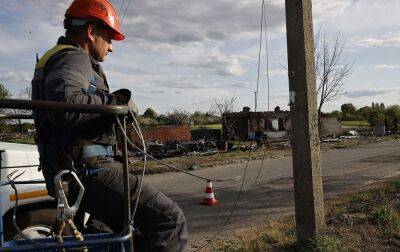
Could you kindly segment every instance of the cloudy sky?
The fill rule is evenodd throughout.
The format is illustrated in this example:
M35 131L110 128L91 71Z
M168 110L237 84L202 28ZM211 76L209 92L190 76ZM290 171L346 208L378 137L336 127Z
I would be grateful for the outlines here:
M142 111L150 106L160 113L176 109L208 111L213 100L238 96L237 110L246 105L254 108L254 93L256 89L261 7L261 0L141 0L111 0L122 17L122 26L127 38L124 42L114 42L114 53L110 54L103 65L112 90L125 87L131 89ZM330 39L339 33L346 42L343 61L354 65L351 76L345 80L344 92L341 97L325 106L324 111L339 109L341 104L350 102L359 107L376 102L383 102L387 105L400 103L400 0L313 0L314 30L323 28ZM15 94L30 84L33 73L36 51L41 55L55 44L58 37L63 34L63 15L72 0L0 0L0 80ZM288 98L288 81L284 67L287 63L284 0L266 0L270 87L270 108L278 106L287 110ZM266 54L263 48L258 110L267 110L267 93Z

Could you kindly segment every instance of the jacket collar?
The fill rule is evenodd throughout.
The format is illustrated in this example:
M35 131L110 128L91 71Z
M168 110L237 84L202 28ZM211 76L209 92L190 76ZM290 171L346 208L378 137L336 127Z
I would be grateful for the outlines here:
M60 36L57 42L57 44L70 45L78 48L84 51L80 46L70 39L64 36ZM99 62L92 58L93 57L89 54L88 54L92 64L93 65L98 69L99 69ZM86 51L85 52L86 54Z

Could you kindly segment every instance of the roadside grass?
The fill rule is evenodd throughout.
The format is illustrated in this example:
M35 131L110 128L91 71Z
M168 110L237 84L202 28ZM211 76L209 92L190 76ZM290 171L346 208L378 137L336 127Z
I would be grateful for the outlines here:
M16 136L12 138L8 138L3 140L3 141L13 143L27 144L31 144L34 145L35 143L33 135L25 136L27 135L19 135L21 136Z
M296 244L296 233L294 216L288 216L268 221L257 228L251 228L243 231L229 240L217 243L206 251L218 252L263 251L325 251L329 252L352 251L400 251L400 176L389 181L376 183L368 189L351 194L342 195L326 201L326 226L321 235L311 241L304 247L298 248Z
M208 125L193 125L189 128L192 130L201 129L222 129L222 124L210 124Z
M162 160L165 162L185 170L197 169L216 166L219 165L238 164L247 162L250 156L250 160L274 158L280 158L292 155L290 149L281 149L277 150L273 149L258 149L260 150L248 151L242 151L220 152L214 155L204 156L192 155L194 156L183 156L171 158L166 158ZM152 160L148 160L146 167L146 173L148 174L159 173L173 170ZM142 170L143 163L142 161L138 161L130 164L130 168L133 173L138 173Z
M370 124L366 121L341 121L341 125L345 127L351 126L352 127L361 127L370 126Z
M369 144L374 143L385 142L396 141L400 139L400 135L389 135L381 137L371 136L359 136L359 138L353 139L347 139L343 141L336 142L330 143L325 143L321 145L321 149L324 151L331 149L340 149L357 147L361 145Z

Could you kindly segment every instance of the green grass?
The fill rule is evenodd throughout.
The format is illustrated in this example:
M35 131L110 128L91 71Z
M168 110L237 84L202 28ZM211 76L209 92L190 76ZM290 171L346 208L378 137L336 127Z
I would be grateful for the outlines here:
M320 236L313 240L312 240L310 244L303 250L306 251L325 252L335 252L346 251L346 250L338 239L334 237L333 237Z
M396 221L396 216L394 211L392 211L391 207L387 205L381 205L375 208L371 211L371 215L374 221L377 223L381 224L386 225L395 221Z
M212 124L208 125L195 125L191 126L191 130L200 129L222 129L222 125L220 124Z
M34 145L35 143L33 136L31 137L14 137L16 138L6 140L5 142L15 143L24 144L30 144Z

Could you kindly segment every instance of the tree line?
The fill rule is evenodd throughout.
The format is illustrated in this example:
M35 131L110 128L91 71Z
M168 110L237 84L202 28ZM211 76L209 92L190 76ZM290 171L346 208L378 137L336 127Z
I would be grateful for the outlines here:
M372 103L371 106L364 106L358 109L351 103L346 103L341 106L341 111L335 110L325 115L337 117L343 121L366 121L372 126L384 125L388 127L397 129L400 118L400 105L392 105L387 107L382 103Z

